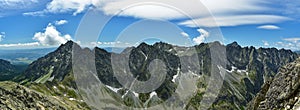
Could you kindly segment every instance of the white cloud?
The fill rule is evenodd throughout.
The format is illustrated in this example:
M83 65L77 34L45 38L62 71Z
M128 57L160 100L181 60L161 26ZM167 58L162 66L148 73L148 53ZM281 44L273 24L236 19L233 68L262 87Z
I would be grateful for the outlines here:
M256 28L261 29L272 30L276 30L281 29L281 28L275 25L261 25L263 26L259 26Z
M145 14L146 15L162 19L178 19L186 16L181 13L182 12L183 12L187 14L192 17L197 17L206 16L210 14L207 8L214 14L217 15L221 14L220 15L236 13L249 12L266 10L268 9L260 5L264 4L266 3L259 1L261 0L223 0L219 1L213 0L191 0L187 1L177 0L151 0L147 2L134 0L122 0L118 1L113 1L105 2L102 7L102 9L105 13L109 15L113 15L117 12L121 10L122 10L123 15L127 15L136 17L141 18L145 18ZM201 2L203 5L205 6L201 6ZM160 14L156 13L159 12Z
M70 12L74 14L72 15L76 15L83 12L85 10L89 8L96 7L103 1L97 0L64 0L51 0L53 1L49 2L44 10L42 10L34 12L27 12L22 14L24 15L41 16L42 16L48 13L66 13Z
M5 32L1 32L0 35L0 43L5 37Z
M198 16L210 14L208 13L207 8L214 14L223 14L234 13L249 12L264 11L269 9L264 5L268 3L260 0L224 0L220 1L210 0L191 0L188 2L180 0L148 0L147 2L143 1L131 0L76 0L53 0L48 3L44 12L58 13L62 13L71 12L75 15L84 11L89 8L96 8L100 10L109 15L113 15L120 10L124 11L124 16L133 16L142 18L149 17L154 18L152 17L164 18L177 19L184 16L179 11L175 11L175 7L176 8L183 12L187 12L191 16ZM204 6L199 5L202 3ZM124 10L126 8L129 10Z
M275 46L279 48L282 48L294 50L300 50L300 41L299 43L300 39L300 38L296 37L294 38L283 38L282 41L279 41L275 43Z
M299 41L300 41L300 38L296 37L297 38L285 38L282 40L286 41L296 43Z
M10 44L0 44L0 48L5 47L5 48L14 47L28 47L39 46L40 45L39 42L34 42L30 43L24 43Z
M108 15L115 15L117 12L122 11L119 15L122 16L130 16L138 18L157 19L166 19L170 20L173 19L190 18L183 14L186 14L195 19L200 26L210 27L221 26L233 26L253 24L257 24L276 23L285 21L290 19L286 17L266 13L271 11L277 8L271 7L274 2L269 1L253 0L192 0L188 1L176 0L150 0L146 2L145 1L129 0L67 0L53 0L47 4L46 9L36 12L24 13L24 15L37 15L47 13L65 13L70 12L76 15L90 8L96 9L101 11ZM197 27L191 20L180 22L181 25L185 25L189 27ZM214 18L210 16L210 12L213 14ZM214 19L217 19L215 24ZM203 6L200 6L202 2Z
M35 12L26 12L22 14L25 16L45 16L45 12L43 11L37 11Z
M280 16L268 15L233 15L231 16L215 16L214 18L210 17L206 18L201 18L193 20L189 20L182 22L179 23L179 25L184 25L188 27L197 27L202 26L207 27L226 26L234 26L243 25L256 24L275 23L291 20L290 18Z
M38 0L25 0L27 1L21 0L1 0L0 3L0 7L1 5L0 9L19 9L29 8L31 7L27 7L35 3L38 3Z
M55 21L55 25L62 25L68 23L68 21L66 20L57 20L59 21Z
M90 5L92 5L92 0L67 0L69 1L63 0L52 0L47 6L47 11L54 13L60 13L69 12L73 12L73 15L77 15L77 14L82 12L83 11Z
M89 44L85 46L92 47L128 47L133 46L131 43L118 41L113 41L115 42L92 42Z
M200 36L199 36L195 38L193 38L194 43L199 44L204 42L205 40L205 38L209 37L209 32L205 31L207 30L201 29L196 30L200 33Z
M17 14L32 10L33 9L34 9L38 6L36 5L43 4L41 3L46 1L32 0L0 0L0 17L1 17Z
M187 33L183 32L181 32L181 35L184 37L189 37L189 35Z
M63 35L57 30L55 26L53 26L50 22L47 27L46 27L44 32L39 32L35 33L34 37L33 38L33 39L38 41L41 45L46 46L52 46L61 44L65 43L69 40L71 40L71 36L69 34Z
M293 17L294 18L299 18L300 16L299 14L300 10L300 0L273 0L271 1L278 4L278 6L281 6L279 12L282 14Z
M266 46L270 46L269 42L267 41L262 41L265 47Z

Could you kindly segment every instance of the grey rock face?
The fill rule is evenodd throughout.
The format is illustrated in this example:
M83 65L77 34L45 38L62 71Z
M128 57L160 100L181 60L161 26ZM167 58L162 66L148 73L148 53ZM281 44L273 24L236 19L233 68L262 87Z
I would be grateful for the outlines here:
M25 110L29 110L34 109L32 110L39 109L59 109L63 110L67 109L65 105L60 104L59 102L52 98L45 96L34 91L30 90L25 87L22 86L15 83L9 82L1 82L0 85L1 85L0 90L0 95L1 93L0 100L0 109L3 110L18 110L22 109Z
M258 94L248 106L248 109L299 109L300 85L300 59L295 60L297 61L288 64L279 69L279 71L272 81L270 81L264 85L262 89Z

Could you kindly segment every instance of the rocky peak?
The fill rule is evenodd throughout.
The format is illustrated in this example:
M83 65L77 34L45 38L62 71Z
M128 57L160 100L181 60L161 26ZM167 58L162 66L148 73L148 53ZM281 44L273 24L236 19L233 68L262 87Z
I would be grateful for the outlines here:
M80 48L80 46L74 42L73 41L69 41L66 43L59 46L55 51L50 53L43 57L42 57L30 64L23 74L18 79L18 81L22 81L26 80L26 82L45 82L48 80L53 80L62 81L66 75L70 73L72 70L72 51L73 47L76 48Z
M241 48L241 46L235 41L227 45L227 47L237 47Z

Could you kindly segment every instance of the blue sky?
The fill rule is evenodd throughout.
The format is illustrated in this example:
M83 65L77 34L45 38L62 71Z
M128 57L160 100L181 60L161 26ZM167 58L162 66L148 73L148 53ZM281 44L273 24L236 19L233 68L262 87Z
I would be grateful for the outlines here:
M179 45L195 45L204 42L209 42L215 40L219 40L226 44L236 41L243 46L268 47L284 48L295 50L300 50L300 34L299 30L300 26L300 0L221 0L191 0L187 1L179 0L86 0L29 0L25 1L21 0L0 0L0 49L38 48L56 47L68 40L73 40L83 45L90 46L108 47L113 46L132 46L144 41L153 42L154 38L162 41ZM99 36L96 36L91 32L95 26L91 25L81 29L87 33L84 35L80 35L81 38L76 38L78 29L83 24L83 19L87 12L94 12L98 13L100 18L113 17L104 28ZM99 37L98 40L84 42L85 36L94 37ZM100 22L95 19L95 23Z

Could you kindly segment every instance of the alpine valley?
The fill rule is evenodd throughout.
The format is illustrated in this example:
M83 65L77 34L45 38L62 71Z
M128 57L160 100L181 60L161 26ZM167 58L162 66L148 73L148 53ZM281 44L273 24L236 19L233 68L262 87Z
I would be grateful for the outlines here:
M183 109L197 110L206 105L201 105L200 102L204 99L204 95L208 88L211 74L214 69L223 70L223 74L220 71L218 75L222 76L222 84L218 93L208 97L216 97L208 108L213 110L228 109L238 109L242 110L247 109L251 110L260 109L299 109L300 105L300 78L300 62L299 55L290 50L271 48L242 47L236 42L226 45L220 44L219 42L203 43L190 47L183 47L160 42L151 45L143 43L136 47L129 47L125 49L120 53L109 52L104 49L96 47L92 50L88 48L82 48L73 41L69 41L63 44L54 51L34 61L23 69L4 60L0 60L0 110L35 109L107 109L120 109L122 105L132 108L149 108L162 103L174 96L179 96L183 94L177 94L176 89L180 87L180 79L187 77L185 73L192 73L191 78L196 78L194 94L190 97L187 103L176 102L176 105L168 105L167 103L163 109L171 109L167 106L177 106ZM114 104L115 108L104 106L101 108L88 104L82 96L82 92L78 87L76 83L73 68L73 56L72 52L75 48L81 53L95 56L94 62L96 66L96 77L105 85L103 91L114 97L114 100L106 100L104 105ZM117 66L113 67L112 60L112 56L121 56L130 52L128 64L131 70L130 71L135 78L140 81L146 81L153 77L150 70L145 67L149 66L152 60L159 59L165 63L166 71L165 79L159 87L151 92L145 93L139 93L126 89L118 80L113 72L123 73L114 68L122 68ZM212 47L217 47L224 50L225 59L220 59L225 62L225 65L212 65ZM198 65L186 67L181 62L182 58L187 64ZM194 48L195 52L188 52ZM196 57L199 59L191 59ZM117 59L121 62L123 60Z

